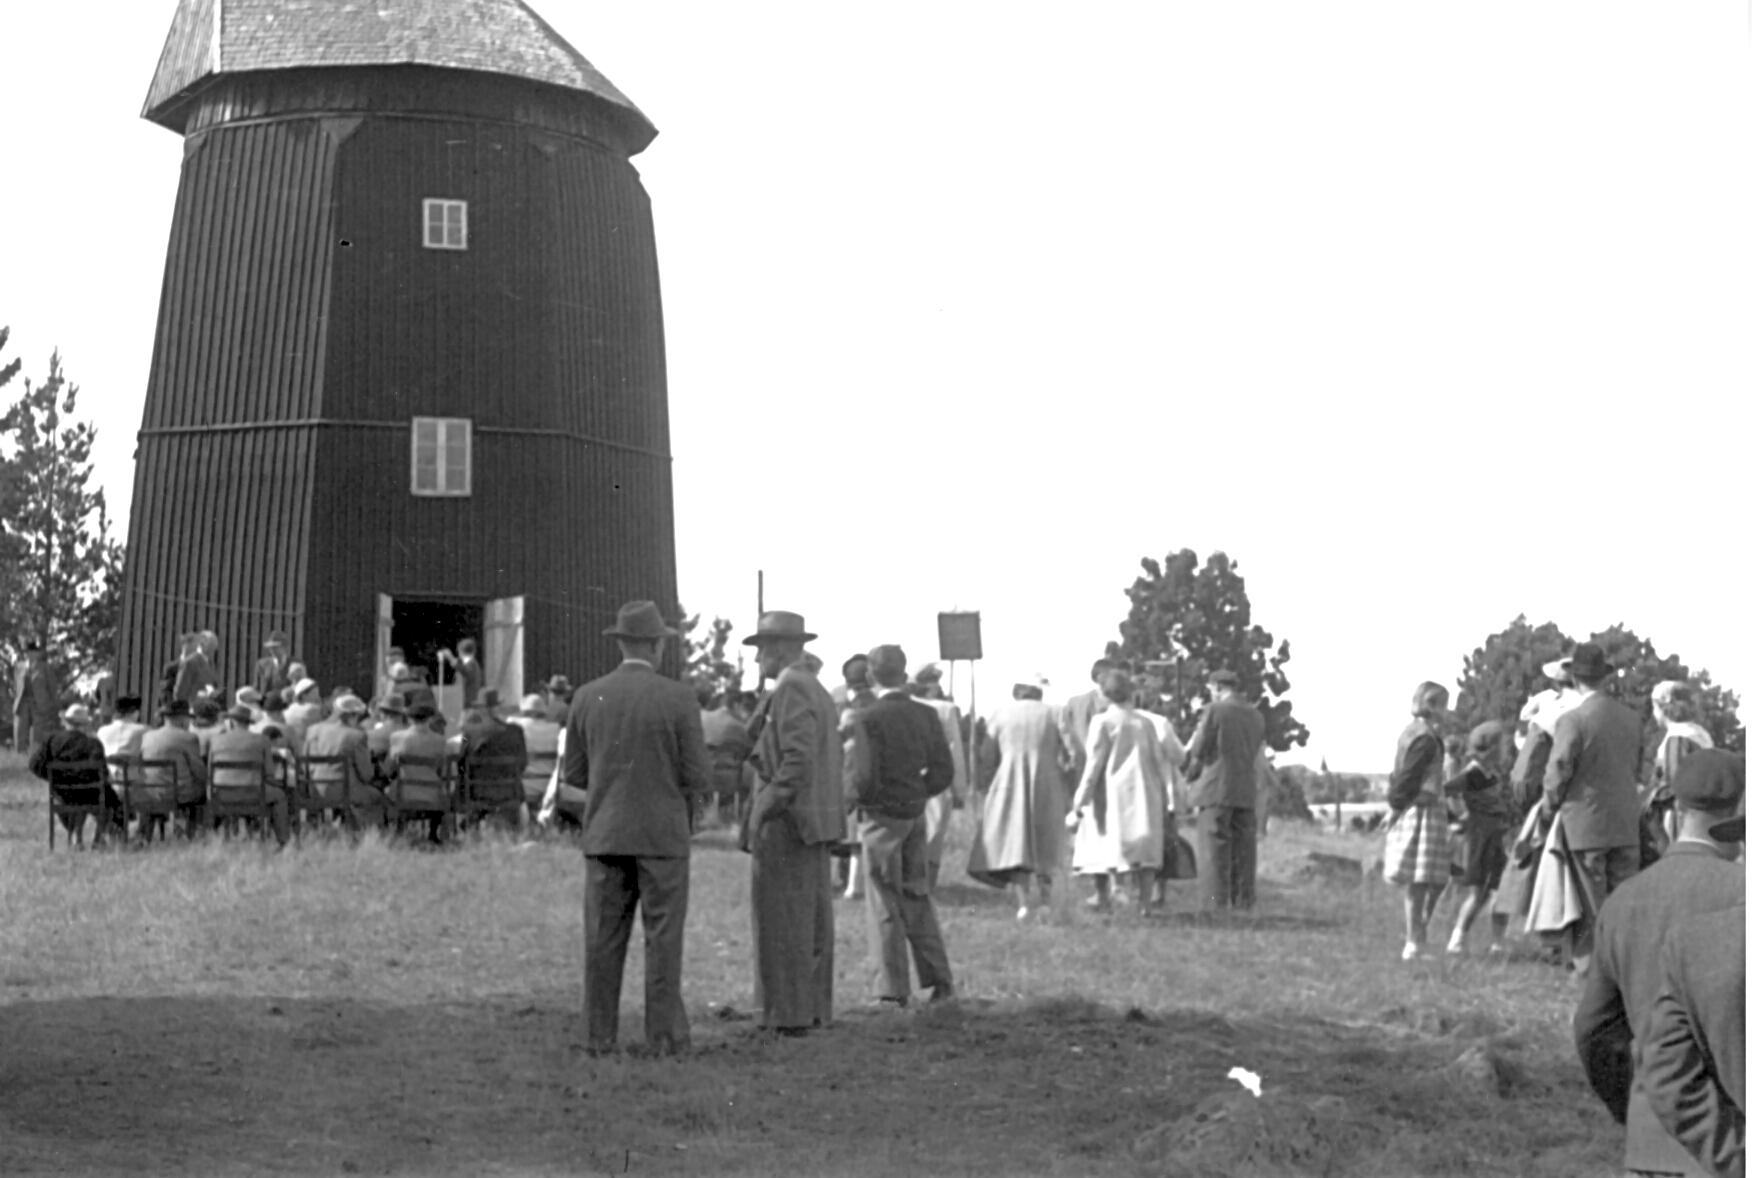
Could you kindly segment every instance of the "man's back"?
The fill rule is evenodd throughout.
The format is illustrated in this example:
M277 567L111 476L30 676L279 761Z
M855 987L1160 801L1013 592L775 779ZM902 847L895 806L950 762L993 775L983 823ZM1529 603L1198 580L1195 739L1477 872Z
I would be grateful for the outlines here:
M198 738L189 730L166 724L146 732L141 739L140 754L143 762L161 761L172 762L174 769L143 767L142 783L151 786L178 786L179 800L188 800L199 793L206 777L205 752Z
M461 730L464 747L464 765L472 767L482 758L513 758L517 761L516 772L520 776L527 763L528 751L524 731L521 727L506 723L494 717L475 714L465 720Z
M1043 763L1036 769L1047 769L1056 780L1058 773L1058 758L1068 739L1060 728L1062 713L1039 700L1026 699L1012 701L998 707L988 719L988 737L997 744L1000 754L1031 761L1037 758Z
M389 745L389 758L385 768L387 772L398 773L403 781L413 783L436 783L441 780L442 764L447 754L446 738L421 722L391 734ZM424 761L431 760L433 765L405 765L404 760L411 757Z
M900 693L884 694L874 705L857 712L854 763L850 775L860 808L894 818L917 818L924 812L926 800L950 788L954 779L954 764L936 710Z
M755 746L763 778L797 790L788 812L795 823L798 836L807 845L840 840L845 835L843 745L838 729L838 713L829 694L813 674L797 665L783 670L758 714L760 734Z
M567 730L567 749L562 775L567 784L588 791L582 829L585 855L671 857L688 855L690 832L687 793L710 789L710 773L695 693L640 662L629 661L576 691Z
M1089 729L1094 716L1104 710L1107 701L1099 689L1091 689L1066 701L1059 714L1059 727L1068 763L1073 763L1080 774L1086 750Z
M250 765L252 769L236 768L212 768L212 783L217 786L234 786L254 784L258 776L256 769L269 774L264 779L269 785L274 783L268 764L271 745L266 736L245 728L227 727L215 732L208 742L208 758L211 766L218 766L224 763L242 763Z
M1744 901L1744 871L1705 844L1682 839L1654 864L1620 886L1602 905L1595 932L1596 954L1573 1022L1578 1051L1591 1083L1616 1117L1624 1117L1627 1126L1626 1163L1631 1169L1684 1170L1677 1145L1659 1127L1640 1088L1632 1084L1636 1047L1626 1054L1631 1041L1641 1039L1648 1011L1661 991L1660 947L1666 932L1687 915L1721 910Z
M73 766L103 761L105 756L103 745L92 735L76 730L69 729L52 732L33 754L30 765L33 774L54 784L83 784L94 785L104 780L105 770L74 769Z
M1256 803L1256 762L1264 737L1264 718L1254 706L1232 696L1212 702L1201 722L1190 753L1202 766L1197 779L1189 791L1193 806L1226 806L1251 809Z
M353 784L369 784L373 776L366 734L361 730L332 717L312 725L306 732L302 748L304 757L342 757L341 764L319 764L311 767L311 780L322 783L339 783L344 772L351 772Z
M1601 692L1595 692L1558 718L1545 780L1546 791L1561 790L1561 812L1568 844L1574 851L1639 845L1637 773L1640 761L1642 726L1638 713Z
M149 729L136 721L116 719L99 729L96 736L104 748L106 756L138 756L143 740Z

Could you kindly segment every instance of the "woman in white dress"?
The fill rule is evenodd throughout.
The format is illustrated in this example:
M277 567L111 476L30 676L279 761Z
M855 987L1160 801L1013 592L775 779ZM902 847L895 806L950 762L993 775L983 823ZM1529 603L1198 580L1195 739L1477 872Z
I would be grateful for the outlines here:
M1102 676L1101 689L1110 706L1091 721L1086 752L1086 767L1066 823L1074 830L1073 873L1094 878L1095 893L1090 902L1099 912L1110 908L1113 877L1124 874L1130 879L1140 911L1146 910L1156 872L1161 868L1171 760L1149 718L1132 707L1133 685L1129 674L1115 670Z

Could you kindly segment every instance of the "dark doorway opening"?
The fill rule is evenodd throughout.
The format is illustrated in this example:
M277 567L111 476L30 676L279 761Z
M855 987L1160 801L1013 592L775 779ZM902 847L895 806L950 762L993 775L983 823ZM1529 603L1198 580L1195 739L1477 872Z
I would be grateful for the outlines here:
M396 597L393 601L390 643L403 649L409 667L424 669L429 683L439 683L439 650L455 652L457 642L464 638L473 638L479 645L483 631L484 603L465 600L413 600ZM453 678L455 673L446 667L446 678Z

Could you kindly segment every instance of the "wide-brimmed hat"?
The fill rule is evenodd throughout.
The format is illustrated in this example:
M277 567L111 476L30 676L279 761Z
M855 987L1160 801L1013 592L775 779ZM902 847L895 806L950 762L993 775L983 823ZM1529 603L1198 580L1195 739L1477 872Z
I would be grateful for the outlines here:
M1592 643L1582 643L1577 646L1569 658L1569 672L1575 679L1593 681L1603 678L1612 673L1614 669L1607 660L1605 653L1601 647Z
M256 716L248 706L239 704L223 714L228 718L246 725L252 724Z
M358 696L351 694L346 694L335 699L333 706L335 713L342 715L366 715L369 709L367 705Z
M1542 666L1541 671L1546 679L1556 682L1567 682L1571 676L1571 659L1569 655L1546 663Z
M817 639L817 635L807 630L802 615L786 611L769 611L761 615L755 633L745 638L742 645L759 646L768 641L800 640L805 642Z
M406 714L406 707L404 697L398 693L392 693L383 698L377 705L379 711L385 714L402 716Z
M288 638L284 631L276 629L269 632L263 642L264 646L275 644L283 646L288 645Z
M306 677L297 681L291 688L292 694L291 699L295 700L307 692L317 688L318 684L312 678Z
M236 691L234 703L252 706L259 706L262 702L262 694L252 686L243 686Z
M677 636L680 632L670 628L664 623L658 606L653 601L633 601L625 604L618 610L616 624L602 632L607 637L648 640Z
M62 714L63 721L69 724L78 725L89 725L92 721L91 713L86 705L79 703L75 703L67 708Z
M544 716L546 712L546 702L541 694L531 693L521 697L519 707L520 713L525 716Z

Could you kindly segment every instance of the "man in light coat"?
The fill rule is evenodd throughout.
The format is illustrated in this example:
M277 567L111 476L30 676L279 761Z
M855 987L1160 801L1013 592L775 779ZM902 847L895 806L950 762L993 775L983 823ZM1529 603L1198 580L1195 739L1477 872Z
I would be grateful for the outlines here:
M1190 803L1196 808L1199 839L1198 870L1201 907L1207 911L1253 908L1255 902L1257 769L1266 724L1258 709L1239 697L1239 678L1233 671L1217 670L1208 680L1214 699L1201 716L1189 747L1189 760L1199 768L1190 792Z
M1578 973L1586 974L1593 949L1593 921L1608 896L1637 871L1640 865L1638 773L1643 726L1639 714L1603 692L1605 682L1614 672L1598 644L1579 644L1570 658L1570 673L1576 684L1579 700L1557 719L1543 786L1543 808L1562 822L1565 840L1575 859L1576 872L1584 892L1583 917L1570 928L1572 960Z
M830 847L845 836L843 753L835 706L829 693L805 664L804 645L817 636L805 629L803 617L785 610L762 614L756 632L744 642L757 648L762 677L777 680L750 721L757 781L748 814L743 844L753 853L751 896L756 967L756 1000L764 1027L780 1035L799 1036L831 1022L834 942Z
M139 789L147 796L161 798L168 794L182 820L185 835L192 837L197 825L207 786L206 750L191 728L190 707L185 701L171 700L160 708L160 725L141 736L140 756L143 764ZM141 816L138 833L148 836L154 824L163 833L166 815Z
M305 758L340 758L337 763L315 764L308 767L312 792L326 803L337 804L345 800L350 809L348 820L355 830L367 821L374 825L381 825L392 809L384 793L374 786L376 772L363 722L369 710L365 702L352 695L342 695L335 699L333 716L310 725L304 734L302 751Z
M624 957L637 908L645 929L645 1036L647 1049L661 1055L685 1050L691 1037L681 991L683 941L689 889L690 845L690 796L710 789L711 775L694 691L657 671L664 642L680 633L666 625L656 604L640 600L621 606L615 625L604 632L618 643L623 661L612 672L576 690L567 726L561 774L566 783L587 794L583 819L585 958L584 995L588 1051L603 1053L616 1047Z
M272 744L266 736L252 730L253 716L247 707L240 705L226 715L225 723L212 737L209 743L210 786L216 798L222 790L238 798L252 801L265 796L271 825L279 845L284 848L290 838L288 792L276 784L277 770ZM265 785L259 794L255 788L258 781Z

